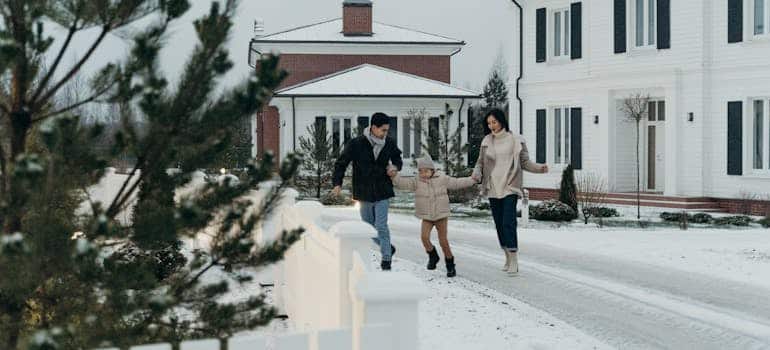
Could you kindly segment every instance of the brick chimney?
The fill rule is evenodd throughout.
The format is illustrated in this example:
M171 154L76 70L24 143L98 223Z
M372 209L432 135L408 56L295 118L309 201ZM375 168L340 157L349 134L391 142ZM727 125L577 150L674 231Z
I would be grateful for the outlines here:
M344 0L343 5L343 27L342 31L345 36L370 36L373 34L372 25L372 4L371 0Z

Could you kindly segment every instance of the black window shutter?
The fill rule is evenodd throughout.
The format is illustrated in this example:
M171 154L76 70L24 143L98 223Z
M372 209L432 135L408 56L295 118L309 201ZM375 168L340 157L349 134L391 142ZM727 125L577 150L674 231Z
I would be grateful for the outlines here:
M540 8L536 10L536 62L546 62L546 8Z
M580 59L582 56L582 2L577 2L571 4L570 12L571 20L570 24L571 38L571 59Z
M734 43L743 41L743 0L728 0L728 43Z
M626 0L614 0L614 53L622 53L626 52L627 33L626 22Z
M742 175L742 117L742 101L735 101L733 102L728 102L728 117L727 140L727 175Z
M670 47L671 26L670 5L670 0L657 0L657 49L669 49Z
M569 145L570 149L571 163L574 169L578 170L582 168L582 108L571 108L570 115L570 138L571 144Z
M536 112L536 163L546 163L546 109L538 109Z

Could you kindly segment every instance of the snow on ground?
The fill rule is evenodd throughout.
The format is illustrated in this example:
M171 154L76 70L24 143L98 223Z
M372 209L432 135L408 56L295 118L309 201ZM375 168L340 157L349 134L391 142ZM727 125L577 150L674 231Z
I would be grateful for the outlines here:
M561 249L654 265L664 268L700 273L730 280L770 287L770 229L725 229L703 228L684 230L673 228L598 228L593 224L586 225L576 223L566 226L551 225L544 228L547 224L540 223L534 228L519 228L522 255L526 255L526 243L530 242L557 247ZM478 226L483 220L458 220L453 221L452 228L476 233L485 236L490 236L494 234L491 222ZM408 217L393 216L394 220L412 220Z
M433 271L426 270L424 266L401 259L394 261L394 271L408 271L424 281L430 291L430 296L420 303L420 348L426 350L513 349L605 349L609 347L577 330L573 327L545 313L515 299L461 277L447 278L442 266Z

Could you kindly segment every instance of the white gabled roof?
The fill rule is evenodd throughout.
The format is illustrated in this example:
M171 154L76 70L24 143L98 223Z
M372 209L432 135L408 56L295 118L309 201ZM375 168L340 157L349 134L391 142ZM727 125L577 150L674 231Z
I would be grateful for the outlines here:
M275 93L275 97L413 97L436 98L480 98L480 93L473 91L455 87L449 84L369 64L365 64L279 90Z
M442 36L377 22L373 22L372 26L373 36L345 36L342 32L342 18L327 21L296 28L281 32L270 34L254 39L253 42L277 43L281 42L288 43L378 43L401 44L431 44L464 45L463 41Z

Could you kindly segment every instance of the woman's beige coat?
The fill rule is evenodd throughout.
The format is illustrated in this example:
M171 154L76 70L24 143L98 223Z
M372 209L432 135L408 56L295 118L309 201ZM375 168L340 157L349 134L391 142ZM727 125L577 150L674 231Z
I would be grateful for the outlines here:
M534 173L544 173L544 166L531 161L525 141L523 137L516 134L511 134L514 138L513 147L509 150L515 155L511 169L509 169L506 180L507 190L522 197L522 169ZM487 196L491 179L490 178L492 171L496 165L494 157L487 157L487 152L495 152L494 148L493 135L489 133L482 141L479 155L474 172L474 176L481 178L482 184L480 192L483 196Z

